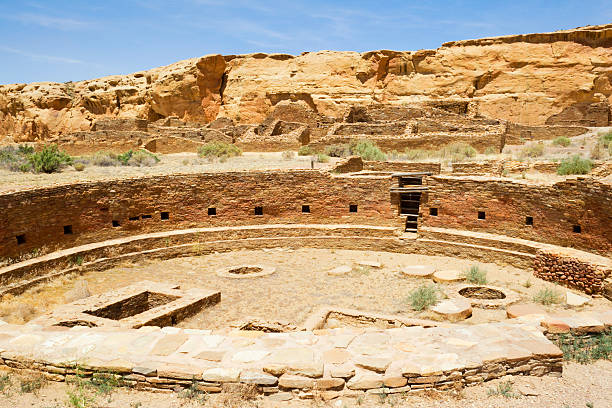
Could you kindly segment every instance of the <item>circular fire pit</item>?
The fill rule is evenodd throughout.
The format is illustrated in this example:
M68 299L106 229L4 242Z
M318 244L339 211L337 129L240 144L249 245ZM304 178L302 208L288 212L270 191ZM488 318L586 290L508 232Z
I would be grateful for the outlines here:
M519 300L519 296L511 291L497 287L472 285L463 285L457 290L456 295L469 301L473 307L478 307L488 309L496 309L505 308L506 306Z
M217 270L216 273L217 275L222 277L238 279L254 278L271 275L275 272L275 267L271 266L259 265L236 265Z

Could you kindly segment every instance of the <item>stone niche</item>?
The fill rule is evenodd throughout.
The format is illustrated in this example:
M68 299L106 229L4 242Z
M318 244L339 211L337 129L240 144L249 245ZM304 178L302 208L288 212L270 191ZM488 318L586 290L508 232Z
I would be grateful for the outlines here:
M144 326L172 326L184 319L199 312L202 308L216 304L220 301L220 292L216 291L197 289L182 290L176 285L146 281L142 281L120 289L92 296L67 304L60 306L51 312L37 318L32 323L50 326L69 326L138 328Z

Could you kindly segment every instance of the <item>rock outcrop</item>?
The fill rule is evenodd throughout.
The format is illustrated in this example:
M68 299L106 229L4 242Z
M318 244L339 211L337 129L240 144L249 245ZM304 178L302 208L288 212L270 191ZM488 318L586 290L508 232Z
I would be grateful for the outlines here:
M382 50L362 53L333 51L312 52L294 56L284 54L210 55L128 75L119 75L78 82L56 83L46 82L0 86L0 142L39 141L76 132L92 130L97 120L107 118L140 118L151 122L174 116L187 123L206 124L218 118L227 117L239 124L263 122L278 106L279 119L288 122L307 123L310 118L322 117L341 118L349 106L377 104L406 105L418 103L455 103L459 114L468 113L525 125L563 125L602 126L610 124L610 104L612 100L612 24L541 34L530 34L446 43L437 49L412 52Z

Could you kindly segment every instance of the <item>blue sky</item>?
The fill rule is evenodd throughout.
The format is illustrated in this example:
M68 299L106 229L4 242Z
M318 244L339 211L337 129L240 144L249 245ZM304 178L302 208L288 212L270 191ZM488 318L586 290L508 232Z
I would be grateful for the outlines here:
M46 0L0 1L0 83L80 80L115 74L125 74L211 53L233 54L255 52L281 52L293 54L324 49L364 51L380 49L411 50L435 48L447 41L520 33L551 31L592 24L612 23L612 0L567 1L507 0L437 1L389 0L385 1L261 0L120 0L92 0L72 1Z

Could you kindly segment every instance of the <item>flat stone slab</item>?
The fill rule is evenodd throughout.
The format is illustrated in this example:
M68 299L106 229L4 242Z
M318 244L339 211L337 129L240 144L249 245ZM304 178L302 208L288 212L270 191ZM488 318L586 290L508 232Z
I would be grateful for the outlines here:
M381 268L382 266L382 264L381 263L377 261L367 260L361 260L356 262L357 265L362 266L374 268Z
M331 276L342 276L347 274L351 272L352 271L352 267L347 265L342 265L328 271L327 274Z
M454 322L464 320L472 315L472 308L470 303L466 300L457 298L451 299L444 300L440 302L431 308L431 310L445 319L449 321Z
M441 270L443 271L438 271L433 274L433 278L434 282L441 283L447 283L460 282L465 280L465 273L461 271L457 270Z
M513 304L506 307L506 313L508 318L517 318L522 316L535 315L545 315L546 311L540 305L533 303L519 303Z
M402 267L401 271L403 275L411 277L415 277L428 278L432 277L435 272L435 268L433 266L423 265L412 265L410 266L406 266Z
M567 292L566 293L566 302L569 306L573 306L578 307L583 305L591 301L591 297L582 296L569 291Z

